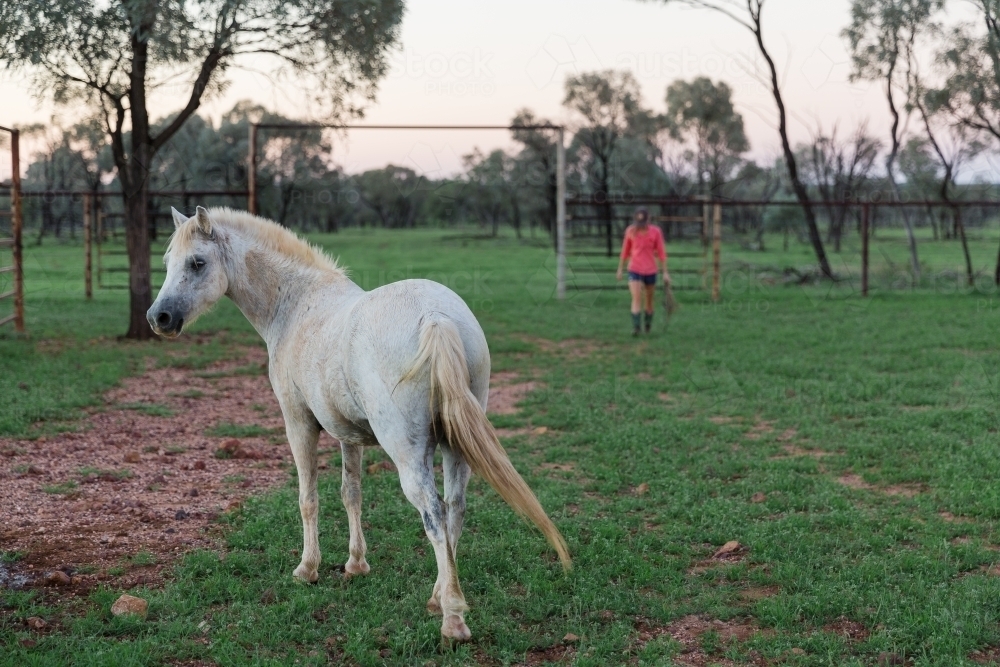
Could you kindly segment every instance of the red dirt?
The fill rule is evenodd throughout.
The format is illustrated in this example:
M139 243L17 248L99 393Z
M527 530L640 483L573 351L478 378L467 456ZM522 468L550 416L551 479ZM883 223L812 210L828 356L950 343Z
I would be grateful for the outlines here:
M492 375L490 379L490 387L487 412L491 414L506 415L518 413L517 404L523 400L527 394L543 385L533 381L516 382L518 374L510 372L500 372Z
M91 589L97 582L113 578L106 570L117 565L125 568L117 587L156 583L163 566L186 550L217 547L212 522L220 513L236 509L245 497L288 482L290 458L278 405L264 372L266 351L250 347L240 361L217 364L199 371L165 368L127 379L105 396L106 405L83 420L78 431L32 440L0 439L0 484L6 516L0 527L0 540L4 550L24 553L13 569L32 578L32 586L46 585L47 578L66 595ZM205 431L223 422L274 429L275 437L230 438L205 436ZM137 409L123 409L122 404L166 407L173 416L154 416ZM143 551L152 554L156 565L129 565L125 560ZM250 363L262 367L261 375L225 375ZM71 575L70 583L59 585L51 573L58 570ZM219 459L215 452L225 444L233 458ZM332 446L328 438L320 448Z
M639 619L635 626L636 634L635 643L639 651L649 642L662 637L668 636L681 645L680 653L673 658L673 664L686 667L704 667L711 665L734 667L736 663L717 654L710 654L702 647L701 636L707 632L712 631L716 633L720 644L724 646L745 641L761 631L752 619L735 619L728 621L714 620L703 616L689 615L665 625L656 625L648 619Z

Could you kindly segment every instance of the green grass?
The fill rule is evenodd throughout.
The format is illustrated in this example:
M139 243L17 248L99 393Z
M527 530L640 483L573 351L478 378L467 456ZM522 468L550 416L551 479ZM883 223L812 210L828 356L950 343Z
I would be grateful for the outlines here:
M169 417L174 415L173 411L167 407L159 404L147 403L129 403L117 405L119 408L141 412L150 416Z
M283 432L283 429L272 429L253 424L237 424L225 422L216 425L206 430L204 434L213 437L244 438L259 437L273 435L278 431Z
M71 494L78 489L78 483L74 481L67 481L54 484L43 485L42 488L43 492L50 494L62 495Z
M666 636L640 647L635 628L639 620L655 628L692 613L719 620L750 619L766 632L734 645L712 631L700 636L702 650L746 664L756 655L776 665L873 665L893 654L922 665L968 665L971 651L1000 645L1000 578L985 571L998 561L1000 517L1000 298L983 280L970 290L948 281L963 265L956 242L923 243L924 282L915 288L892 272L905 264L905 247L888 238L875 242L872 299L859 299L856 281L809 286L775 284L773 269L811 264L807 248L793 242L788 254L780 252L780 238L768 238L766 254L724 247L724 301L712 305L702 292L686 292L667 330L660 314L652 336L633 341L623 292L572 292L565 303L552 299L552 254L510 239L441 242L442 232L384 233L355 231L312 239L330 248L366 288L405 277L431 277L453 287L468 301L488 333L495 369L515 372L538 382L517 413L493 420L509 430L547 427L546 434L505 437L508 453L568 540L576 567L564 575L538 532L522 524L480 480L473 479L458 561L474 643L447 652L438 647L439 620L423 610L436 576L433 555L393 473L364 476L364 518L372 574L345 582L335 568L347 558L347 524L339 497L339 455L320 481L322 576L315 587L291 582L302 534L294 481L226 516L225 554L197 551L182 558L162 589L133 591L151 602L147 621L112 618L108 608L122 591L103 587L72 606L51 606L39 592L2 592L0 664L155 665L198 660L224 664L425 664L516 663L573 633L581 638L569 655L575 665L670 664L680 647ZM100 393L147 360L201 369L254 339L237 311L223 303L179 342L134 345L116 341L124 305L122 294L99 294L89 306L76 288L72 248L29 249L28 286L50 284L52 292L28 297L30 338L0 337L0 433L33 434L39 419L62 420L100 402ZM823 628L843 617L864 624L871 637L852 643ZM973 241L977 272L990 272L997 245L993 238ZM746 553L734 562L710 561L716 548L737 539ZM32 635L23 623L32 614L48 619L54 630ZM856 254L847 246L834 265L855 267ZM591 270L614 264L593 260Z

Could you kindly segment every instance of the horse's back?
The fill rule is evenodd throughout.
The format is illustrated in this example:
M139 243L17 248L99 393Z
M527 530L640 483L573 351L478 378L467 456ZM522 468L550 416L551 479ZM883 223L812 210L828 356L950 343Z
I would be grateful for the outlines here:
M489 350L484 332L469 307L459 295L442 284L422 279L410 279L389 284L366 293L355 305L352 311L351 348L370 350L374 356L373 361L384 379L400 378L407 373L417 353L421 327L426 318L433 314L446 317L456 325L463 342L474 394L483 401L488 385L490 366ZM363 359L362 355L352 355L355 360Z

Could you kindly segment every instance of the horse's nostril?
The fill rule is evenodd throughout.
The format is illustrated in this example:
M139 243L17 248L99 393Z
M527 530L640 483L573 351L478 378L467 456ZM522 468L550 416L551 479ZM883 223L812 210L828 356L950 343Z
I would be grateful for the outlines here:
M171 315L167 312L162 312L158 314L156 320L157 324L162 327L169 325L171 320Z

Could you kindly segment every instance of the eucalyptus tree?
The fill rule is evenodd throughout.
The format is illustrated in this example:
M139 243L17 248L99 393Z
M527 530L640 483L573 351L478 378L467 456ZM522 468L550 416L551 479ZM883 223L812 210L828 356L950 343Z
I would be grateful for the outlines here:
M843 32L850 46L852 64L851 81L863 80L877 82L882 86L892 121L890 129L890 145L885 161L886 175L894 201L900 201L901 197L896 171L897 160L903 139L902 115L906 110L912 91L912 53L920 36L933 28L932 21L935 13L943 7L943 0L851 0L851 23ZM915 281L919 282L921 271L915 234L909 213L904 207L901 212L908 239L912 275Z
M807 189L800 177L798 163L788 136L787 109L783 98L778 71L774 60L764 41L763 12L767 0L651 0L665 4L682 4L692 7L710 10L735 22L752 34L758 50L766 65L766 81L776 105L778 116L778 131L781 142L783 155L790 183L803 212L810 241L816 255L821 272L826 278L834 278L818 227L815 211Z
M555 243L555 225L557 213L556 136L552 130L526 129L512 130L512 138L523 147L516 157L522 164L519 172L523 179L521 187L536 188L541 185L542 197L545 203L544 226L550 233ZM511 122L511 126L523 126L552 124L548 119L536 117L533 111L526 108L518 111Z
M828 240L833 242L835 252L840 252L843 232L849 211L846 205L858 198L860 187L868 181L882 148L881 142L867 132L867 122L861 122L847 139L838 136L838 128L836 124L828 134L819 128L815 133L810 144L803 149L805 171L813 182L827 211L830 223Z
M740 165L742 155L751 149L746 135L742 116L733 108L731 88L724 82L713 83L708 77L698 77L689 82L681 80L676 81L667 88L666 95L667 110L666 125L671 137L691 147L685 152L689 162L693 163L697 181L704 194L719 195L722 187Z
M975 22L956 26L944 42L945 46L938 52L938 62L946 68L947 74L945 83L937 92L937 103L958 122L971 129L989 134L995 141L1000 141L1000 0L969 0L977 15Z
M126 221L126 239L130 265L130 317L127 337L141 339L153 337L144 315L152 301L147 205L150 170L154 157L199 107L203 99L224 89L228 70L240 65L241 57L256 54L264 57L274 70L309 83L301 88L327 116L358 113L360 104L373 97L376 84L388 70L388 51L397 40L404 0L112 0L92 3L75 0L6 0L0 4L0 61L9 69L28 73L37 92L60 104L86 104L101 113L121 185ZM150 120L150 96L158 92L162 99L181 99L182 107L170 123L156 130Z
M587 177L605 228L608 255L612 253L612 227L613 209L611 204L613 175L612 168L615 151L624 136L638 132L649 132L652 126L650 113L642 107L640 87L634 76L628 71L606 70L567 77L563 105L575 113L574 141L589 158Z

